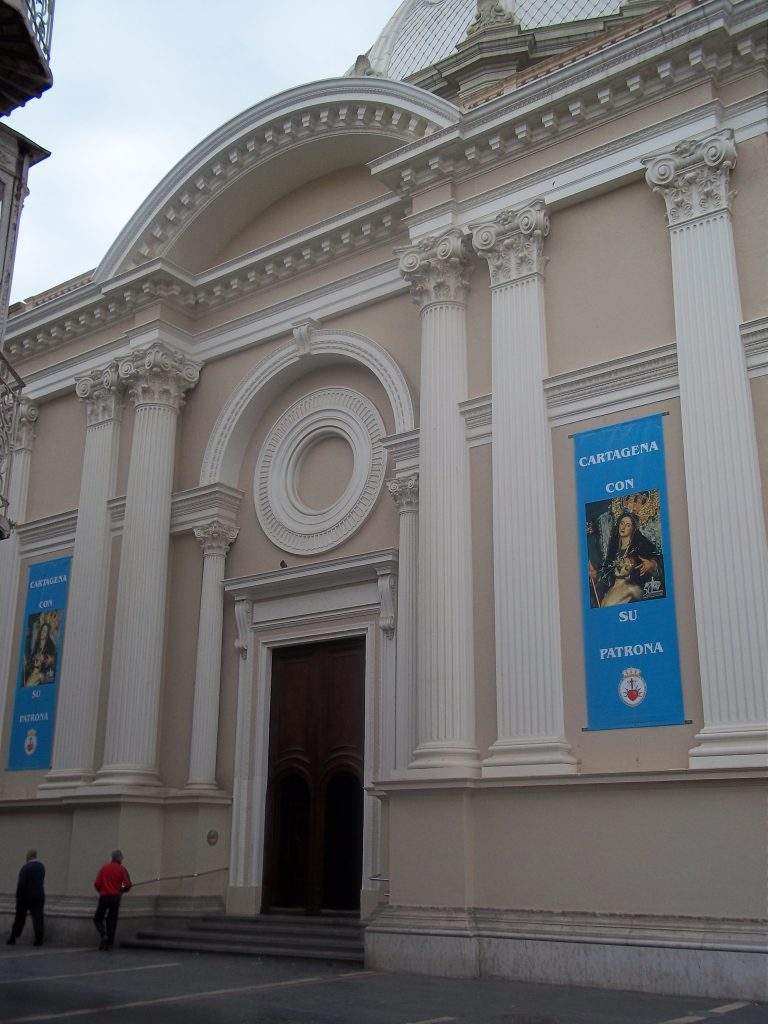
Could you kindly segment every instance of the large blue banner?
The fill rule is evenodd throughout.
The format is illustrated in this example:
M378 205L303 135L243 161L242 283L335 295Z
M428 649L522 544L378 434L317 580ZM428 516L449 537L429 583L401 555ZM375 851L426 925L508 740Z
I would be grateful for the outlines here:
M52 755L57 694L63 646L66 608L70 574L71 558L67 557L29 566L27 594L23 623L8 767L12 770L37 770L50 768Z
M598 730L684 724L669 533L662 417L657 415L575 435L577 510L580 533L583 623L588 721L588 729Z

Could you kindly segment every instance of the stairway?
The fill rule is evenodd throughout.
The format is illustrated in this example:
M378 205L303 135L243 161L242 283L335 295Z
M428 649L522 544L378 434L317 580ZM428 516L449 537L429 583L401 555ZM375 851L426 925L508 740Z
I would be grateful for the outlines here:
M162 950L186 950L198 952L318 959L362 964L364 960L363 926L357 917L304 916L285 914L268 914L255 917L206 916L190 921L183 927L139 930L134 938L120 943L121 947Z

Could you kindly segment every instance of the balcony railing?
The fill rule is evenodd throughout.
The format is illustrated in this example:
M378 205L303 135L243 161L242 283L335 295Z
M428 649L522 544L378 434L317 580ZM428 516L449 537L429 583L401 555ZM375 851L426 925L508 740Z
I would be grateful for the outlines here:
M9 496L9 486L12 455L17 433L21 391L24 385L23 379L19 376L5 357L0 352L0 539L7 535L7 519Z
M45 55L46 59L50 62L51 41L55 0L26 0L27 13L37 40Z

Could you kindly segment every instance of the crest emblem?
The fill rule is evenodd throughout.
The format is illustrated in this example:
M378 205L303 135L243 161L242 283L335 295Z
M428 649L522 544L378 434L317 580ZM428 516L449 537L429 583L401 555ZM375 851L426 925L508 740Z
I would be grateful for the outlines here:
M37 733L36 729L29 729L24 741L24 750L26 755L30 756L34 754L38 746Z
M626 668L622 673L618 689L619 695L623 703L629 707L635 707L642 703L646 696L647 690L647 686L639 668Z

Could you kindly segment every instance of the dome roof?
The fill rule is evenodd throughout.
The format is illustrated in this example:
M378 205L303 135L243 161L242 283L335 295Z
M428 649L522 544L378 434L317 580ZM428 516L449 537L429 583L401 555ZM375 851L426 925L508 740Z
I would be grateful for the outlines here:
M403 0L368 54L373 73L395 80L402 80L448 56L465 36L477 10L477 0ZM524 30L617 14L623 0L515 0L503 0L506 7L512 11Z

